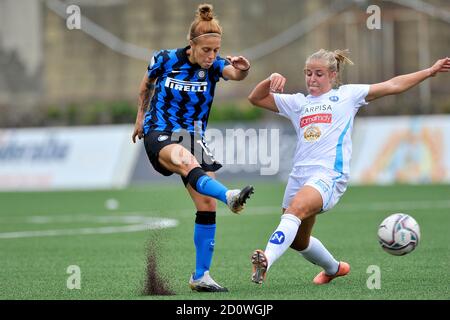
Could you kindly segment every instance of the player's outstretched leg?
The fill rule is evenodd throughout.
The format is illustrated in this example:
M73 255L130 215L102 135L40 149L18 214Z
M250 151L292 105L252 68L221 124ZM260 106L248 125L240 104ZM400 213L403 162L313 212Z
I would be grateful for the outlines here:
M347 275L350 271L350 266L348 263L340 261L339 264L338 271L333 275L329 275L324 272L326 271L321 271L313 280L314 283L318 285L326 284L332 281L334 278Z
M247 186L241 190L229 190L217 180L207 175L203 169L199 167L196 167L189 172L186 178L187 182L191 185L194 190L203 195L209 196L221 201L227 205L233 213L239 213L243 208L246 202L254 192L253 186Z
M252 272L251 279L254 282L258 284L262 284L266 277L267 268L268 266L268 262L265 254L264 251L258 249L254 251L251 257L252 268Z
M300 251L296 250L307 260L314 264L319 266L323 268L323 271L316 276L313 280L315 284L322 284L329 283L333 279L338 276L342 276L348 274L350 270L350 266L345 262L338 262L322 243L320 240L312 236L309 236L309 242L308 247Z
M221 286L213 280L209 273L209 271L205 271L202 277L196 280L194 280L194 273L192 274L190 278L189 283L190 288L194 291L201 292L228 292L227 288Z

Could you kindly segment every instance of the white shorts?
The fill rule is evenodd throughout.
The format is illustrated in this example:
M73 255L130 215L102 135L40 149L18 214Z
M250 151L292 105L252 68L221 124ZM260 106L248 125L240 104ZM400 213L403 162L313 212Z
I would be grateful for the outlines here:
M302 167L298 167L294 168L289 177L284 196L282 205L284 209L287 209L296 194L303 186L307 185L313 187L321 194L323 202L322 212L328 211L336 205L343 194L346 190L347 186L348 176L339 173L333 170L320 166L306 166Z

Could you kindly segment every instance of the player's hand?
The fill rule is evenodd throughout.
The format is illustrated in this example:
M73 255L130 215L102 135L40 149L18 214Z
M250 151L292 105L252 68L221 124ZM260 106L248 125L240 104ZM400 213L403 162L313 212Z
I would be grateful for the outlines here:
M448 57L447 57L437 61L431 68L430 66L430 75L434 77L439 72L449 72L450 70L450 58Z
M143 131L142 120L138 119L136 122L134 130L132 135L132 139L133 143L136 143L136 137L138 137L140 139L142 139L144 135Z
M233 67L239 70L244 71L248 71L248 70L250 67L250 63L245 57L241 56L228 56L225 58L227 58Z
M270 91L274 93L282 93L284 90L284 86L286 82L286 78L280 74L278 73L272 73L269 78L270 82Z

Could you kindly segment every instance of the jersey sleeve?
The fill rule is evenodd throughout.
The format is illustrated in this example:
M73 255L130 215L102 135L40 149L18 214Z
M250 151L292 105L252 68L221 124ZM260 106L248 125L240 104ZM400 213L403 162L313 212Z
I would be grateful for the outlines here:
M222 77L224 80L228 80L227 78L223 76L223 69L228 65L230 65L230 62L227 60L218 56L217 57L212 67L214 68L213 73L214 71L214 78L217 83Z
M163 58L163 51L159 51L153 55L148 66L147 71L147 75L149 79L155 79L159 77L163 74L164 69Z
M304 96L304 95L300 93L296 94L273 94L276 106L277 106L280 115L285 117L289 119L291 119L294 113L294 108L302 102L298 100L305 97Z
M354 84L350 85L347 85L348 88L352 97L353 102L355 107L358 108L368 104L365 99L369 93L370 85L366 84Z

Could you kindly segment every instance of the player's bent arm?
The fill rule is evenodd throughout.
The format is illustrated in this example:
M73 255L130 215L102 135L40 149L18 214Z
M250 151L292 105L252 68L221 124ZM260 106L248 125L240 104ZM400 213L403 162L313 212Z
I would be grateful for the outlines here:
M239 70L235 68L231 65L227 65L223 70L223 74L224 78L226 78L230 80L234 80L239 81L245 79L245 78L248 74L248 70L246 71Z
M366 98L367 102L389 95L398 94L404 92L418 84L428 78L434 76L439 72L448 72L450 69L450 58L445 58L437 61L432 67L416 72L408 74L395 77L387 81L381 83L370 85L369 92Z
M270 91L270 80L269 78L260 82L252 91L248 97L248 100L254 105L277 113L280 111L276 105L273 94Z
M136 135L139 139L143 138L143 130L142 123L143 125L144 116L150 100L153 94L154 90L154 85L157 79L149 79L146 72L140 84L139 89L138 108L135 125L134 131L132 136L132 140L135 144L136 140Z
M238 81L242 80L246 78L249 72L250 68L250 63L245 57L241 56L227 56L227 58L230 63L230 65L228 65L224 68L222 73L224 77L230 80L234 80Z

